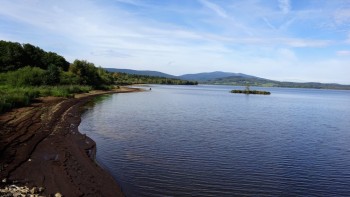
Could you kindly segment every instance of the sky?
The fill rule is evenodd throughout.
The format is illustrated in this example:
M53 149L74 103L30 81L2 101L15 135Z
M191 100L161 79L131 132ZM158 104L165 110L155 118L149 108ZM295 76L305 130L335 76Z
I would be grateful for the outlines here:
M0 40L34 44L45 50L58 53L71 62L77 59L86 60L95 64L96 66L142 70L153 70L175 75L204 72L219 71L242 73L275 80L301 82L321 82L350 84L350 0L58 0L0 0Z

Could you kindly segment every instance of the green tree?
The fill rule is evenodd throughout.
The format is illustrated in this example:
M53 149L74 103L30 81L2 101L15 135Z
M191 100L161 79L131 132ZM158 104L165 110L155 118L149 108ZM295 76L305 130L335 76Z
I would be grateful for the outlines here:
M89 85L97 87L97 86L102 85L102 81L99 75L98 74L98 70L94 65L93 63L90 63L85 60L76 60L70 65L69 70L69 71L73 73L79 77L80 84L85 85Z
M250 85L248 83L245 87L245 91L248 92L250 91Z
M20 43L8 42L1 40L0 43L0 72L4 72L17 69L21 67L23 67L23 62L25 61L26 57L25 53Z
M80 84L80 80L79 76L78 76L75 74L71 72L61 72L60 77L60 84L65 85L78 85Z
M48 52L43 55L42 60L43 64L47 66L48 65L52 64L56 65L56 66L61 68L63 71L67 71L69 67L69 62L68 62L61 56L55 53L51 52Z
M60 83L60 73L61 73L59 68L55 65L54 64L50 64L48 67L47 71L46 72L44 80L45 80L45 84L48 85L56 85Z
M46 71L42 69L35 67L31 67L27 66L19 69L15 71L11 71L7 73L6 74L6 80L8 85L17 86L15 87L26 86L36 86L43 85L46 73Z
M48 65L44 64L43 59L43 58L45 55L45 51L41 49L30 44L24 44L23 47L26 57L25 61L22 62L22 66L26 65L32 66L39 67L46 70Z

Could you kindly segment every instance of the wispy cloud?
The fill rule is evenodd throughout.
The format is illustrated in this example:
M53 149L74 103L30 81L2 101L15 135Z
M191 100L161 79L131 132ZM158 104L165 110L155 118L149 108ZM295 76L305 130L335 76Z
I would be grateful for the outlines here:
M281 43L284 43L289 46L292 47L296 47L300 48L307 47L324 47L328 46L332 44L332 41L328 40L318 40L306 39L288 38L278 38L280 39L276 39Z
M137 6L141 6L146 5L137 0L114 0L115 2L129 4Z
M334 14L334 20L336 24L337 25L341 25L346 24L349 28L350 18L350 8L348 9L338 9Z
M228 15L225 10L218 5L209 1L210 0L199 0L200 3L204 6L213 11L218 15L223 18L227 18L228 16Z
M343 73L350 73L348 66L344 61L344 56L348 56L348 50L343 50L350 45L349 22L348 11L337 12L339 6L332 1L327 1L331 6L323 6L317 3L311 8L303 8L299 11L295 5L292 12L291 2L280 0L278 6L272 6L276 1L247 0L243 1L223 1L206 0L188 1L180 6L176 0L163 1L159 4L152 1L130 0L104 0L103 3L87 0L63 1L2 0L0 8L0 38L24 43L28 42L61 54L71 61L76 58L85 59L106 67L114 67L157 70L174 74L219 70L246 73L268 78L283 79L294 77L304 81L331 73L335 76L339 75L343 81L350 80ZM319 21L324 21L334 25L320 27ZM332 63L338 70L332 69L323 62ZM323 65L321 70L318 65ZM348 9L343 6L342 10Z
M267 26L274 30L276 30L276 27L270 23L270 21L265 17L262 18L264 22L265 22Z
M350 56L350 50L341 50L336 52L338 56Z
M290 1L288 0L278 0L279 6L279 7L284 14L290 13L289 12L291 8Z
M296 54L291 49L283 48L281 49L278 50L278 51L280 55L284 58L289 60L292 61L296 60L297 58Z

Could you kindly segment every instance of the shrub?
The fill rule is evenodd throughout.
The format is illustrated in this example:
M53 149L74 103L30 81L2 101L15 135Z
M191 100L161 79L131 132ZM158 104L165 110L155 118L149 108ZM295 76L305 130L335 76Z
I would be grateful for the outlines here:
M4 77L8 85L17 86L15 87L26 86L36 86L43 85L46 72L43 70L39 68L35 67L31 67L27 66L19 69L15 71L11 71L7 73Z
M39 86L17 87L6 85L2 85L4 86L0 86L0 113L4 112L16 107L21 107L29 105L32 101L34 99L41 96L48 96L65 97L70 98L76 93L86 93L93 89L89 86L80 86L76 85L72 86Z

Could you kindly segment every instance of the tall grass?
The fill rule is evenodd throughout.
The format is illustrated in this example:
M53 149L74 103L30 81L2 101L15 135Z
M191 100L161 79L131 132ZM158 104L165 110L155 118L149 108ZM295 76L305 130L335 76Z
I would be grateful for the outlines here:
M70 85L64 86L34 86L20 87L16 87L5 85L0 85L0 113L7 111L13 108L26 106L30 104L35 98L40 97L46 96L67 97L67 98L74 97L74 93L83 93L88 92L92 90L91 86Z

